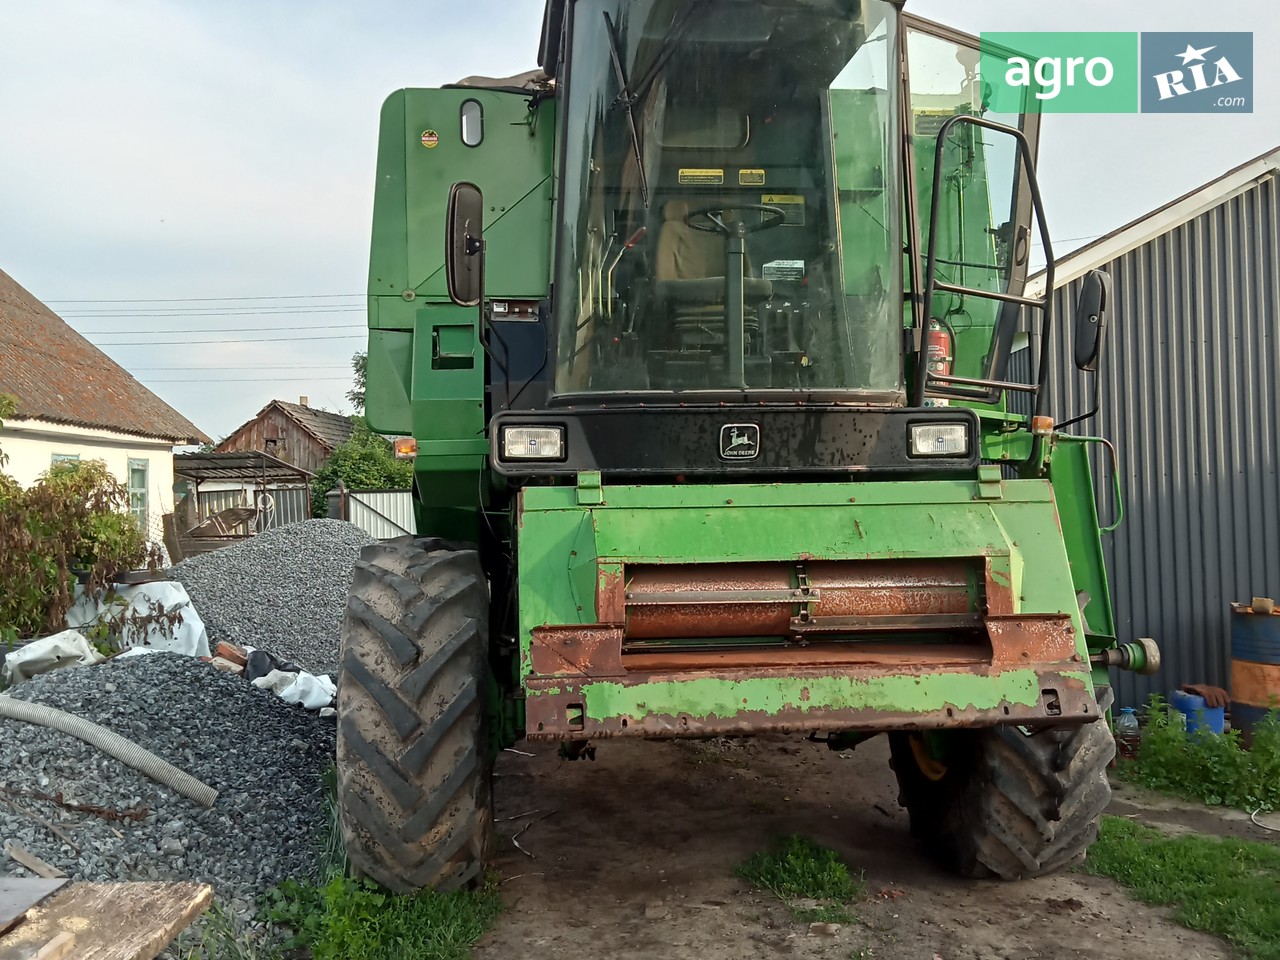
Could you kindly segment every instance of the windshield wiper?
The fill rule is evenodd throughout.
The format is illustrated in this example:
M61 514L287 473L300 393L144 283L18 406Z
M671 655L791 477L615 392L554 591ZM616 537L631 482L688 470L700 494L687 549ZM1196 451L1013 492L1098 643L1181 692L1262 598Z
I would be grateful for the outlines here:
M707 0L694 0L684 11L680 19L671 27L651 65L632 91L633 100L637 101L644 95L675 52L677 48L685 39L693 25L706 10L708 5Z
M634 111L637 96L632 93L626 71L619 48L618 36L613 22L608 13L604 12L609 50L620 92L615 103L620 103L626 110L628 126L638 173L643 205L647 209L649 205L649 194L641 141Z

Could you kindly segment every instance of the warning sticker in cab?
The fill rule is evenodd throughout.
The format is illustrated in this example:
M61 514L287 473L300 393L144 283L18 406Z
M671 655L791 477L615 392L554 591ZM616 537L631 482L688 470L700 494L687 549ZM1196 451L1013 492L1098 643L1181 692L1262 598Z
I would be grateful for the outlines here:
M723 185L725 178L725 173L724 169L682 168L678 172L678 182L683 185Z
M763 169L739 169L739 186L764 186L766 183L766 171Z
M801 195L775 194L777 195L762 195L761 200L762 205L780 208L785 214L784 226L804 226L806 222L805 198Z

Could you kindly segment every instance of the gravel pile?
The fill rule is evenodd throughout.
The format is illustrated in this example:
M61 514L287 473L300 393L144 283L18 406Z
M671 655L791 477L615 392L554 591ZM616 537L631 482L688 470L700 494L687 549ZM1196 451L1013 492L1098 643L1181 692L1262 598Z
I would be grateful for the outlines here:
M335 725L191 657L157 653L54 671L11 689L11 696L59 708L102 725L134 741L221 792L213 808L205 809L76 739L44 727L8 720L0 721L0 833L76 880L194 880L212 883L222 902L247 915L255 896L287 878L316 878L319 839L327 828L328 810L323 779L335 752ZM118 811L137 810L143 817L115 819L71 811L34 793ZM24 875L22 868L0 854L0 874Z
M211 645L221 641L267 650L282 661L290 661L313 673L337 675L340 630L353 568L362 547L377 542L358 527L342 521L321 519L275 528L235 545L185 560L172 569L173 576L185 586L207 629Z

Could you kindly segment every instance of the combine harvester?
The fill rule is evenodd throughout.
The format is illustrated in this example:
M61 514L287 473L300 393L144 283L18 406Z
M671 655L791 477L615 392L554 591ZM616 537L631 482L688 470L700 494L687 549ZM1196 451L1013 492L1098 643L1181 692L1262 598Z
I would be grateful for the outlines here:
M966 877L1036 877L1081 859L1109 797L1108 666L1153 669L1157 653L1150 640L1117 646L1085 438L1062 431L1089 414L1049 408L1052 300L1023 295L1033 242L1053 261L1034 170L1039 118L990 112L977 71L976 40L911 17L887 0L549 0L537 75L393 93L382 110L370 279L367 415L375 430L416 437L415 494L421 538L369 547L358 566L346 619L339 699L339 795L344 838L354 867L392 889L457 888L479 875L492 840L491 767L496 752L520 739L558 743L571 758L603 738L690 738L784 732L817 735L842 749L884 732L914 832ZM1103 341L1108 279L1088 277L1072 341L1078 366L1094 370ZM1010 373L1028 330L1047 352L1025 384Z

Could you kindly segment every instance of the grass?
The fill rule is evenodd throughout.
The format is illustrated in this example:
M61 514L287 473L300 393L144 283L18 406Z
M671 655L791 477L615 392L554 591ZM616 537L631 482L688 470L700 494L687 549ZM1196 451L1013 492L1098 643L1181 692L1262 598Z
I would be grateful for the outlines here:
M737 873L758 887L771 892L785 903L796 921L807 923L818 922L849 923L859 919L849 908L850 901L862 899L865 895L865 883L860 876L855 878L847 865L834 850L820 846L810 839L796 835L779 840L767 850L756 853L737 869ZM798 901L817 901L816 907Z
M1160 697L1152 697L1137 760L1122 765L1121 772L1125 778L1144 786L1214 806L1228 806L1250 811L1280 809L1280 720L1273 711L1256 729L1252 749L1245 749L1236 730L1220 735L1199 731L1189 734L1180 723L1172 722L1166 703Z
M1280 960L1280 847L1263 842L1213 838L1195 835L1168 837L1155 830L1122 818L1108 817L1103 820L1100 838L1090 849L1087 865L1088 872L1116 879L1145 903L1174 906L1174 919L1188 927L1223 937L1247 960Z
M476 891L460 891L446 894L428 891L406 896L391 895L371 882L337 875L321 886L289 882L270 894L264 914L269 922L292 929L296 934L286 947L307 947L315 960L400 960L408 956L423 960L466 960L471 945L487 931L501 910L501 901L493 882Z
M182 960L281 960L282 955L279 949L268 944L255 943L245 925L222 907L215 905L205 916L197 929L186 931L178 938L174 946L175 955Z

